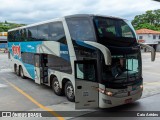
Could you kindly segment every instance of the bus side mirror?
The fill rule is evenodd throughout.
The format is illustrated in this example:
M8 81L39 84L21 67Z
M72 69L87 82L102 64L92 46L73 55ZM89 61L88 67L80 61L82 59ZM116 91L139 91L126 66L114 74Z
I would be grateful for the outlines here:
M155 61L155 59L156 53L154 48L150 46L145 44L139 43L141 47L146 48L151 51L151 61Z
M95 42L88 41L84 41L85 43L90 45L100 50L103 54L106 66L107 65L111 65L111 59L112 61L111 53L109 49L103 45Z

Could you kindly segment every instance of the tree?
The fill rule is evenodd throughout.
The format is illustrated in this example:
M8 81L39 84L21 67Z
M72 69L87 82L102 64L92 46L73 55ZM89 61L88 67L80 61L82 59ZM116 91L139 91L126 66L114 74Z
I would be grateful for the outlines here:
M10 29L16 28L19 27L24 26L26 24L22 24L10 23L6 21L1 23L0 24L0 32L6 32ZM6 26L6 24L7 24L7 25Z
M159 30L160 32L160 9L156 10L150 10L145 12L145 14L139 15L137 15L135 16L133 21L132 22L133 25L135 29L148 28L146 29Z
M8 23L5 19L5 24L7 24Z
M0 32L3 32L4 31L1 27L0 30Z

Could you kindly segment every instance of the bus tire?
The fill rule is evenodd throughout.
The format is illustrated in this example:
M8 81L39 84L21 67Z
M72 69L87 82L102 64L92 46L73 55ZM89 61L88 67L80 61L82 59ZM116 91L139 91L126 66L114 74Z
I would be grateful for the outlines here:
M75 100L74 88L71 82L69 80L67 83L66 81L65 88L65 95L69 101L74 102Z
M16 68L16 72L17 76L20 76L20 67L19 70L17 65Z
M20 75L22 79L25 79L23 68L20 66L19 70L20 69L19 73L20 71Z
M14 73L17 73L17 66L18 65L14 64Z
M51 86L53 90L53 91L56 95L61 96L62 94L62 88L61 90L59 82L57 78L58 77L53 77L52 79Z

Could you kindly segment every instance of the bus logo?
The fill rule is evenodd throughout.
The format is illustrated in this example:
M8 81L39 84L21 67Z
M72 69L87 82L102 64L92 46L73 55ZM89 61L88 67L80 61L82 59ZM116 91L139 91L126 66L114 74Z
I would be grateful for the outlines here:
M20 45L13 45L12 48L13 55L16 56L16 55L20 57L21 57L21 49Z
M60 51L60 54L68 54L68 51Z

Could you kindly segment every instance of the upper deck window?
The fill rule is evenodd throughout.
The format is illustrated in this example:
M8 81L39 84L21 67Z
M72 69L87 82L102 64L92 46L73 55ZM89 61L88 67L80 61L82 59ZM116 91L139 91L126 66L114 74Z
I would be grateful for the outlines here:
M33 27L26 28L28 29L28 33L27 31L28 35L28 39L27 37L28 41L37 41L37 26L35 26Z
M48 24L42 24L44 25L40 25L38 26L38 30L37 34L38 32L37 36L39 40L46 41L48 40L48 36L49 28Z
M8 35L8 41L11 42L19 42L36 41L54 41L59 42L63 44L67 44L66 38L62 22L52 22L48 23L35 26L29 27L28 27L21 29L9 32Z
M70 34L72 39L75 40L90 41L95 41L94 33L93 32L93 28L89 20L90 19L84 18L71 18L67 19L67 22Z
M55 22L53 23L49 23L49 40L51 41L55 41L65 44L67 44L66 38L63 25L62 22Z

